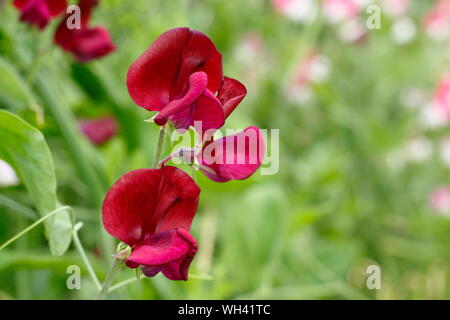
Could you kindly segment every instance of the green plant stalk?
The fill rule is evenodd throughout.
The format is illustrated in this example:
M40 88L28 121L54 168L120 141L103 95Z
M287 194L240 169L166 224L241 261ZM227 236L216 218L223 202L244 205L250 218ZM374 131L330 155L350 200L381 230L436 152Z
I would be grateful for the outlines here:
M78 231L81 227L81 224L76 224L72 232L73 242L83 261L92 280L96 286L99 291L101 289L101 285L89 260L82 245L78 235Z
M165 126L161 126L158 139L157 146L153 160L152 164L152 168L157 168L163 150L165 134Z
M96 300L104 300L109 292L109 288L113 279L114 276L118 268L120 260L115 256L114 255L113 261L108 272L104 282L101 288L96 297Z
M53 211L39 219L35 222L8 240L0 246L0 251L2 250L25 234L30 231L43 222L47 219L58 213L62 211L68 210L71 208L68 206L63 206Z

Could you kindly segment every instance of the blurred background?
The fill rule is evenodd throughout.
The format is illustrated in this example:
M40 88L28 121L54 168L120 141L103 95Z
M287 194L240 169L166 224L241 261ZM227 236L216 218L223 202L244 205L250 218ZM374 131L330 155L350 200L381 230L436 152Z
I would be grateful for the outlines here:
M134 282L115 290L109 297L122 299L450 299L450 93L450 11L448 1L402 0L373 1L257 0L109 0L101 2L93 13L91 24L105 26L118 49L104 57L81 64L53 44L53 35L61 18L53 19L42 32L19 21L20 13L9 1L0 1L0 107L18 115L43 132L52 153L57 177L59 202L73 207L78 221L85 223L79 235L100 278L105 276L110 258L104 259L101 241L100 204L109 186L128 170L150 167L159 128L143 121L154 115L135 106L128 94L125 80L128 67L161 33L173 27L184 26L207 33L223 55L224 75L241 80L247 87L249 94L227 121L226 127L235 129L254 125L266 129L279 129L279 154L268 155L280 159L279 171L273 175L254 174L249 180L217 184L194 172L202 191L198 213L193 223L192 232L200 246L190 271L194 276L187 282L172 282L161 276ZM61 257L51 256L41 226L0 252L0 299L91 299L97 292L73 246ZM0 164L0 244L31 223L34 208L27 191L5 162ZM97 118L108 119L105 137L95 140L82 124ZM81 290L69 290L66 285L68 265L79 265L82 272ZM367 286L367 267L378 265L381 271L381 290L370 290ZM115 281L133 278L134 270L122 268Z

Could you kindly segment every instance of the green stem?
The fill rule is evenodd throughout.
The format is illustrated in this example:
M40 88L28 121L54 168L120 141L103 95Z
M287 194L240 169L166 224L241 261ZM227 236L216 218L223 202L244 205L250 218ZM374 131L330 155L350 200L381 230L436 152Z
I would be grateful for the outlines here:
M165 130L165 126L161 126L157 143L157 146L153 160L152 167L153 168L157 168L161 155L164 144Z
M58 213L62 211L68 210L71 208L68 206L63 206L53 211L39 219L35 222L23 230L13 237L8 240L0 246L0 251L2 250L9 245L34 228L47 219Z
M96 300L104 300L109 292L109 288L113 279L115 273L118 268L120 260L115 256L114 255L113 261L108 272L104 282L99 292L96 297Z
M74 228L72 232L73 240L74 244L82 259L86 267L89 274L97 288L99 290L101 289L101 285L89 260L78 236L78 232L81 227L82 227L82 223L79 223L74 226Z

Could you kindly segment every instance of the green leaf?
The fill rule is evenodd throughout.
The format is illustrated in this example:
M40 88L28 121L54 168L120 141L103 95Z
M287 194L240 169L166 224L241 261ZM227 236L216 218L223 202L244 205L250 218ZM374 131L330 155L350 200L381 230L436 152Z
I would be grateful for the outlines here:
M0 99L4 100L8 105L14 106L18 106L22 105L24 107L35 104L35 100L31 91L27 84L21 77L19 73L15 70L13 66L6 61L0 58Z
M0 148L0 156L12 165L16 170L21 180L25 185L40 215L44 216L59 207L59 205L56 194L56 180L52 156L44 138L41 132L17 116L7 111L0 110ZM63 254L69 246L71 241L71 235L72 223L69 212L62 212L47 220L44 225L49 243L51 253L58 256Z

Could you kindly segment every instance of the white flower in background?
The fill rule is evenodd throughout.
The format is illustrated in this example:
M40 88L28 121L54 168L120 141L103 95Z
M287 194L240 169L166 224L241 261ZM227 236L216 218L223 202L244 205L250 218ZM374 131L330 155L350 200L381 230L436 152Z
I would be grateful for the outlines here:
M439 186L433 190L429 196L428 201L431 208L436 212L445 216L450 217L450 188L445 186Z
M409 17L404 17L397 19L391 29L391 36L396 44L402 45L410 43L415 38L417 31L416 25L413 20Z
M450 35L450 1L446 0L438 0L435 6L429 11L424 20L424 29L428 36L434 40L438 41L442 41L448 39Z
M433 145L431 141L427 138L423 136L419 136L409 140L406 144L405 149L408 160L412 162L423 162L429 159L433 152Z
M446 111L438 105L434 103L427 103L423 109L418 113L419 121L425 129L435 129L443 127L447 125L449 121L449 116L447 111Z
M344 22L340 27L338 37L345 43L359 43L363 41L366 37L367 33L367 27L363 24L361 20L357 18Z
M426 102L426 95L423 89L414 87L409 87L403 89L400 94L400 103L405 107L413 110L417 109L421 106L423 106Z
M450 135L448 135L441 139L441 140L439 143L439 155L441 160L446 167L450 168Z
M316 0L272 0L272 3L276 10L289 19L296 22L310 22L314 21L317 15L318 9L318 4Z
M9 164L4 161L0 159L0 187L5 187L18 185L19 184L19 180L14 170Z
M395 17L396 18L404 15L408 10L411 4L411 0L381 0L380 3L381 1L382 12L391 17Z

